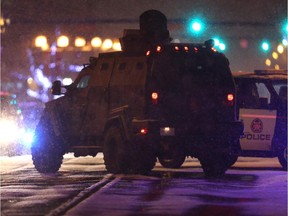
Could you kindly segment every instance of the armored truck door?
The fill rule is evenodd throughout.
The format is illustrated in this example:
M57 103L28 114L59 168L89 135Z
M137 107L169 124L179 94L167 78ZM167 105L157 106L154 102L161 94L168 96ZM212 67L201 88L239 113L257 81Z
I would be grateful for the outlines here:
M92 72L91 68L86 67L82 70L73 84L68 88L66 93L64 97L59 98L62 102L61 104L62 114L61 116L62 122L65 122L64 128L63 129L64 133L72 139L79 137L79 132L82 126L87 106L87 100L88 98L90 77Z
M107 119L109 108L109 84L114 65L114 58L99 58L96 65L91 78L89 85L88 100L88 104L85 117L83 122L82 135L87 138L87 136L97 136L102 135Z

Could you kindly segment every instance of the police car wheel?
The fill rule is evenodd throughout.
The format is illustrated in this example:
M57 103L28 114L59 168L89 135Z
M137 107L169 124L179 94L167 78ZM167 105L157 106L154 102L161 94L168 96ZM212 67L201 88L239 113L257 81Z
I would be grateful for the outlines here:
M279 150L278 159L279 161L284 170L287 170L287 146L284 148L280 151Z

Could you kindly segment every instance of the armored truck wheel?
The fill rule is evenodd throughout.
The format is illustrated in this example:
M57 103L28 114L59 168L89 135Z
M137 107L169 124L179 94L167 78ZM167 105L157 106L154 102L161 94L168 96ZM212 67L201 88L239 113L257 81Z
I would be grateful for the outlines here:
M119 128L115 126L110 126L112 127L109 127L105 135L103 151L104 157L104 161L107 171L113 173L117 174L118 173L127 173L131 172L131 164L130 160L131 156L130 151L124 139L120 129Z
M228 155L228 157L226 159L226 165L229 167L233 166L236 162L238 159L238 155Z
M168 151L163 151L161 155L159 156L158 157L160 163L163 167L170 168L180 168L184 162L186 158L186 156L183 150L183 149L178 148L176 147L177 148L166 150Z
M198 158L201 164L203 170L206 177L222 177L225 173L227 171L228 167L226 163L226 159L227 157L223 154L215 154L217 153L212 154L207 152L207 153L204 157L203 155L199 158Z
M185 155L181 155L176 157L173 157L174 155L171 157L165 155L165 156L158 157L160 163L163 167L168 168L180 168L184 162L186 158L186 156Z
M35 133L34 141L31 148L31 151L33 163L38 172L43 173L54 173L58 171L61 166L63 158L64 153L63 149L57 139L49 121L45 114L41 118L39 123L36 128Z
M278 159L279 161L284 170L287 170L287 146L285 146L280 152L279 150Z
M134 142L133 149L134 149L132 158L133 162L132 164L133 168L132 168L135 174L147 174L153 169L155 165L157 160L156 155L152 148L149 146L148 141L143 140L135 143Z
M132 144L126 141L125 140L119 128L115 126L111 126L107 131L105 136L104 143L103 151L104 157L104 161L107 171L113 173L117 173L144 174L150 171L154 168L156 161L156 157L152 150L149 149L146 144L140 143L142 142L137 142Z

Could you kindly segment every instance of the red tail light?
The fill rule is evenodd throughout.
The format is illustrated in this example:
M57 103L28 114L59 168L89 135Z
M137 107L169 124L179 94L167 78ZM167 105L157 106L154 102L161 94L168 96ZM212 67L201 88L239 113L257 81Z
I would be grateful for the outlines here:
M224 101L225 105L229 106L233 106L234 105L234 101L235 99L234 94L230 93L229 92L226 96L225 103Z
M234 95L232 94L227 94L227 100L230 101L234 101Z
M157 104L158 100L158 93L156 92L152 92L151 96L152 102L153 104Z
M161 46L157 46L156 50L157 52L161 52Z
M148 129L146 128L142 128L141 130L140 128L140 132L143 136L144 135L148 133Z

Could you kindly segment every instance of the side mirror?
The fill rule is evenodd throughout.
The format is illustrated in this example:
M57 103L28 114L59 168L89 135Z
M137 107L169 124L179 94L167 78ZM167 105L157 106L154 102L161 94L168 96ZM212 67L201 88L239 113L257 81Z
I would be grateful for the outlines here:
M62 88L61 81L57 80L53 82L52 85L51 93L54 95L61 95L62 94L61 89Z

